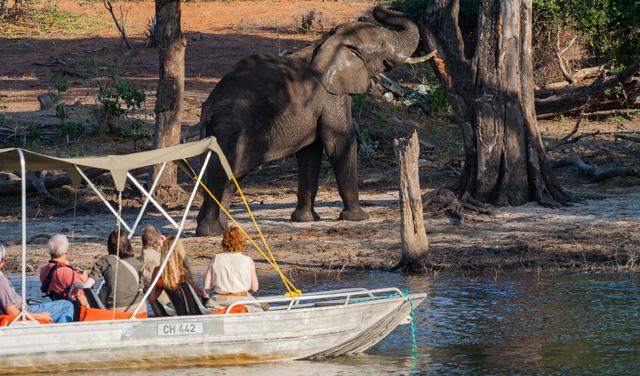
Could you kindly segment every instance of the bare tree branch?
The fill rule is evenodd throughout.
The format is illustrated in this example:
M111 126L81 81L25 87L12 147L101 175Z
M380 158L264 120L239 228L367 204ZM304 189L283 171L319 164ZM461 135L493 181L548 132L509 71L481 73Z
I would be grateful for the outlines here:
M569 50L577 38L577 36L574 36L567 46L563 48L560 47L560 39L561 29L559 23L558 25L557 35L556 42L556 56L562 73L566 80L571 84L575 84L577 81L572 75L569 69L565 66L566 59L561 55Z
M574 166L578 168L583 176L591 177L595 181L599 181L618 176L636 176L640 177L640 172L637 168L622 166L624 167L613 167L604 169L596 165L592 165L585 163L578 155L573 155L554 162L553 164L553 168L558 168L568 166Z
M574 143L585 137L584 135L579 136L572 139L572 137L576 134L579 129L581 121L584 115L586 109L589 105L590 101L590 98L588 98L582 109L576 121L576 123L572 131L564 137L554 145L546 149L547 152L551 151L563 145L568 144ZM599 132L595 132L593 135L597 134Z
M116 27L121 35L121 40L125 45L127 49L131 49L131 46L127 38L125 30L124 22L118 21L114 11L113 5L111 0L103 0L104 7L108 10L111 15ZM121 7L121 13L122 21L124 20L124 11Z

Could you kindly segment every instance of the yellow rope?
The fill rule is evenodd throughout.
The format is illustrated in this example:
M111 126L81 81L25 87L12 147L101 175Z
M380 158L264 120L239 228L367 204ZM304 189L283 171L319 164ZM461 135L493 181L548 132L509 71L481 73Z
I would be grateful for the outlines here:
M257 243L253 239L242 227L222 204L202 181L199 182L201 186L220 208L227 217L238 227L253 246L267 261L278 273L285 287L288 291L285 295L290 296L301 296L301 291L295 287L291 281L283 274L276 262L270 250L269 251L272 257L267 256ZM265 244L266 243L258 226L251 212L250 213L251 217L255 224ZM241 197L242 197L246 207L248 208L248 204L245 199L243 194L241 192ZM233 179L239 189L239 186L235 178Z
M281 271L269 246L265 239L261 230L244 195L240 186L234 175L231 178L236 186L239 192L243 202L261 239L262 242L269 254L273 263L277 269L276 269L285 283L289 283L296 295L294 296L301 296L301 291L294 286L284 275ZM289 295L293 291L289 290Z

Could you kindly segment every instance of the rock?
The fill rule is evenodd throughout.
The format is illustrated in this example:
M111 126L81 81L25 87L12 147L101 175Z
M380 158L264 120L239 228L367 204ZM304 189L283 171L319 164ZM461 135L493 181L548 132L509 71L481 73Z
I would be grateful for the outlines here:
M55 104L53 100L49 94L42 94L37 97L41 107L41 110L46 110L51 109L55 107Z
M394 98L393 93L389 92L386 92L383 96L386 102L393 102Z

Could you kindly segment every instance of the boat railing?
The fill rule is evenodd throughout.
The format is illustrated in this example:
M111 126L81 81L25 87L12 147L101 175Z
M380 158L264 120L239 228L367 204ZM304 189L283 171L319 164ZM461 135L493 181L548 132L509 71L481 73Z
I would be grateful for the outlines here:
M402 291L394 286L389 288L372 289L358 288L351 288L327 291L309 294L296 297L270 297L258 298L251 300L242 300L235 302L227 307L225 314L229 314L233 308L239 305L252 305L264 303L269 304L280 304L269 309L272 310L290 310L296 308L305 308L319 305L319 301L327 305L348 305L355 298L365 298L369 300L380 299L386 298L392 296L402 296Z

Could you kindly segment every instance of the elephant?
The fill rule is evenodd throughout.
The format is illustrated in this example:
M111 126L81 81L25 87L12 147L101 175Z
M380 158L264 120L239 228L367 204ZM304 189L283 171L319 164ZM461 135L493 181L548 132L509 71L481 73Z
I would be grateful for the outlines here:
M215 136L229 163L235 177L239 179L253 169L268 162L296 155L298 170L297 205L290 218L293 222L319 221L319 216L314 209L323 152L327 155L335 176L339 193L344 206L339 216L342 220L358 221L367 219L368 215L360 206L359 199L357 169L357 143L351 116L351 94L368 92L373 76L402 64L426 61L430 56L412 57L420 40L418 26L406 15L387 4L373 8L373 20L367 18L337 26L317 41L302 49L284 56L253 55L240 60L218 83L202 106L200 124L202 137ZM206 198L198 213L196 235L203 236L218 234L225 230L227 222L218 205ZM210 164L204 182L227 208L236 188L227 178L219 162Z

